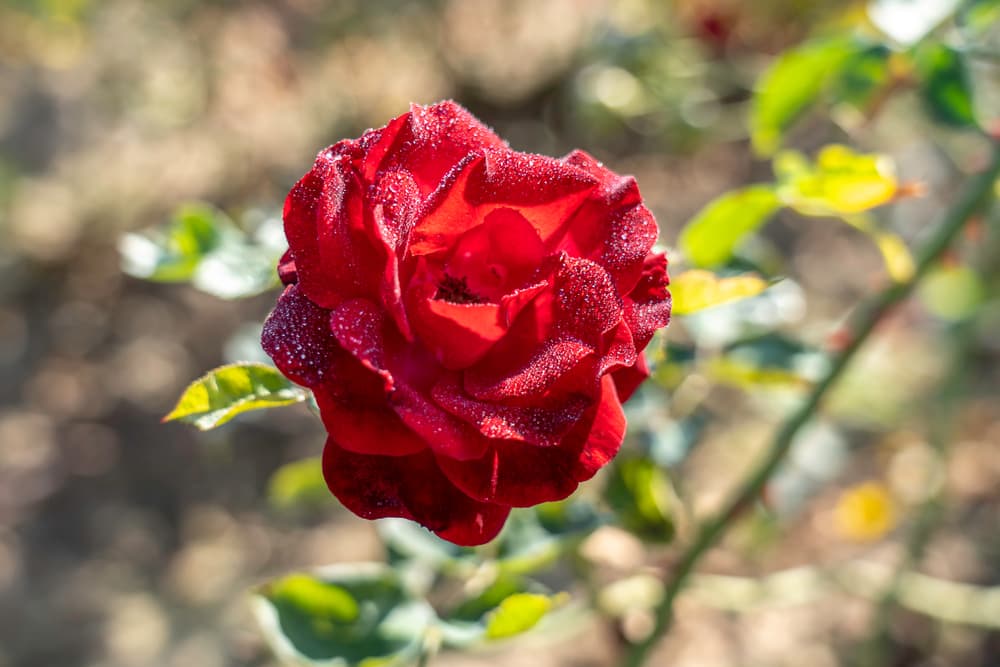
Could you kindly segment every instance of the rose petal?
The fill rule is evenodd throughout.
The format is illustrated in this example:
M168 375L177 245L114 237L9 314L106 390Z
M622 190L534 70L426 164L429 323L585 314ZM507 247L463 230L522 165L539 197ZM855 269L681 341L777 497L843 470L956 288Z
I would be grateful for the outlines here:
M638 388L649 376L649 370L644 354L640 353L636 362L631 366L623 368L613 372L612 375L620 400L624 403L633 395Z
M336 353L337 344L329 328L329 311L317 306L304 295L298 285L287 286L280 296L274 309L264 323L262 334L262 347L273 360L278 369L288 378L304 386L313 387L322 383Z
M350 154L334 153L335 147L320 153L311 171L294 186L286 199L283 215L286 235L302 289L318 305L331 308L345 298L374 294L380 278L375 268L381 265L365 230L361 186L352 171Z
M345 403L320 388L314 393L326 431L344 448L357 453L387 456L401 456L413 454L427 449L427 443L404 425L397 415L388 408L384 400L379 404L360 405L355 402Z
M612 459L620 447L625 431L625 419L612 379L607 375L602 382L600 400L557 447L542 447L513 440L493 441L489 450L479 460L461 461L440 458L439 463L446 476L465 493L482 501L522 507L563 499L572 493L580 482L590 478L602 466Z
M459 162L469 154L491 146L503 146L503 141L462 107L449 100L427 107L413 104L409 113L403 115L404 122L391 125L397 132L380 165L382 169L401 168L412 174L423 194L428 194L436 189L445 175Z
M562 228L569 217L597 185L597 180L585 172L551 158L512 151L501 147L482 149L478 157L469 157L457 164L430 198L423 216L414 228L410 250L413 255L429 254L450 249L460 235L484 221L491 212L499 208L510 208L523 216L532 226L544 244Z
M501 529L509 513L509 507L477 501L460 492L442 473L429 451L402 457L374 456L355 453L343 449L332 436L327 442L323 456L323 472L330 490L351 511L366 519L397 517L415 520L445 539L459 545L474 546L490 541Z
M518 440L541 446L557 446L561 440L577 423L592 402L584 395L573 395L552 404L543 406L516 406L476 400L465 393L455 378L446 377L433 388L432 395L434 401L454 415L473 425L487 438Z
M277 270L279 278L283 285L288 285L297 283L297 274L294 259L289 248L281 257L278 264Z

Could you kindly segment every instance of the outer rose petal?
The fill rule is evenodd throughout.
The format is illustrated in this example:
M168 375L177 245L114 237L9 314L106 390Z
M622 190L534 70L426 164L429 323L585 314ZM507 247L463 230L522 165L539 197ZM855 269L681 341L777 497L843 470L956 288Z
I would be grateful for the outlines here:
M481 459L463 462L439 458L440 469L464 492L482 501L522 507L563 499L572 493L580 482L591 478L598 469L612 459L620 447L625 433L625 418L611 376L604 376L600 399L589 417L584 418L556 447L541 447L517 441L496 441Z
M397 415L384 405L346 405L332 396L328 391L316 390L315 395L326 431L345 449L356 453L387 456L401 456L414 454L426 450L427 446L425 441L404 425Z
M321 383L333 360L337 344L329 328L329 311L321 308L308 299L297 285L289 285L282 293L274 309L265 321L262 336L262 345L265 351L274 361L279 370L288 378L304 386L312 387Z
M442 473L429 451L401 457L374 456L355 453L342 449L331 436L327 442L323 456L324 475L331 491L348 509L364 518L400 517L417 521L443 538L459 545L475 546L492 540L502 527L510 511L510 507L477 501L460 492Z
M295 262L298 282L311 300L323 307L331 308L345 298L374 294L381 279L376 269L380 265L372 242L365 233L361 184L352 170L350 155L335 154L332 149L319 154L312 170L295 185L286 199L283 216L291 254Z

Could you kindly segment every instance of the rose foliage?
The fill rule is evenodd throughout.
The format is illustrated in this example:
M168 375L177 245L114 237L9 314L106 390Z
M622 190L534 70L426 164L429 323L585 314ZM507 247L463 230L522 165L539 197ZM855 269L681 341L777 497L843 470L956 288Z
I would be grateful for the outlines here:
M643 352L655 331L668 323L671 308L665 255L651 252L658 229L632 177L620 177L580 150L560 159L516 152L457 104L446 102L428 107L416 106L384 127L326 148L286 198L283 216L289 247L278 268L285 288L264 327L263 345L283 374L314 392L328 435L322 462L327 485L346 507L364 518L401 517L415 520L447 540L464 545L482 544L496 536L512 508L563 499L614 457L624 438L623 404L648 374Z

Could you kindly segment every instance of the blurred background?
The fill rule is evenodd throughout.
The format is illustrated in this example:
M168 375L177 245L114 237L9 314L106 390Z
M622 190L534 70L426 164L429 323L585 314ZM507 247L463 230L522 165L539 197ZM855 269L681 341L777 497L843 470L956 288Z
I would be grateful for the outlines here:
M207 201L247 227L275 218L286 193L322 147L398 116L410 103L455 98L520 150L557 155L582 147L619 172L634 174L670 248L684 225L704 204L733 187L771 179L771 167L749 149L746 117L755 79L775 55L812 34L872 23L864 4L837 0L426 0L281 0L276 2L93 0L6 0L0 7L0 667L273 665L247 608L247 588L290 569L382 557L375 530L322 495L284 504L271 476L284 464L319 453L325 434L305 406L257 413L209 434L161 421L188 382L222 362L259 355L255 338L275 294L225 302L186 286L146 283L121 273L120 235L161 224L185 201ZM909 516L938 487L945 499L914 568L930 577L982 586L1000 585L1000 411L997 404L1000 309L995 284L970 274L958 257L885 324L842 383L823 418L809 427L756 510L705 560L704 571L739 579L804 566L865 562L895 567L907 551ZM673 355L657 378L673 398L651 386L631 403L629 449L646 451L669 470L678 496L676 531L715 506L814 374L850 306L888 281L882 255L869 237L846 224L784 212L753 243L754 260L787 280L754 299L675 321L667 333ZM1000 659L997 627L943 623L838 589L815 592L800 581L752 599L710 589L680 598L678 623L656 659L673 666L996 665ZM790 143L807 152L835 140L893 156L902 180L921 183L926 193L879 210L879 223L909 244L917 242L985 157L980 137L931 126L914 95L901 94L866 115L847 109L805 118ZM436 664L585 665L613 664L622 638L641 631L642 618L624 614L620 624L529 650L517 645L486 655L441 657ZM652 556L632 534L610 527L596 532L584 550L609 580L669 567L671 552ZM978 316L962 330L967 375L960 401L939 401L952 371L947 348L973 308ZM865 648L877 630L888 648L874 663ZM952 443L946 464L935 459L934 437ZM705 350L736 351L697 365Z

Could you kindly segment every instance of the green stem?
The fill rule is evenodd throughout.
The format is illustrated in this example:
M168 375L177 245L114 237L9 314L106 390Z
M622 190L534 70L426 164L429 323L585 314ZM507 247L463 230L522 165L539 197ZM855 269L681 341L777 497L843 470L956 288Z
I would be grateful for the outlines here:
M839 378L855 355L879 323L894 306L908 296L949 246L968 220L990 196L995 181L1000 173L1000 146L994 144L989 166L972 180L954 207L949 210L933 235L921 249L914 274L909 280L891 285L860 308L848 344L834 357L827 373L814 387L800 407L788 417L776 434L764 456L722 510L703 523L694 541L678 562L661 602L654 611L654 627L647 637L634 645L623 664L627 667L641 667L649 653L672 623L674 602L703 554L714 545L732 520L758 496L789 450L798 431L812 418L826 394Z

